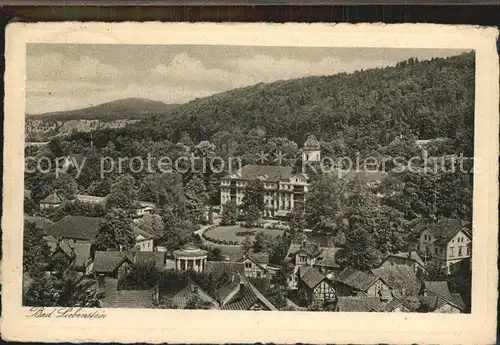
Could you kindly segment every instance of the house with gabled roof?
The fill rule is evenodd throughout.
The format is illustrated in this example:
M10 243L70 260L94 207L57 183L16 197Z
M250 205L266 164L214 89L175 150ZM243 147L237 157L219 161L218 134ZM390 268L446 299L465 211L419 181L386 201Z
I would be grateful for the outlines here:
M300 244L296 243L291 244L285 257L285 261L292 263L294 266L293 272L288 279L288 284L290 288L295 289L297 286L297 280L299 268L303 266L310 266L314 267L331 279L339 272L342 270L337 260L337 253L342 249L335 247L323 247L315 243L303 240Z
M268 273L267 266L269 263L269 253L265 252L259 253L255 253L251 252L244 255L240 260L244 265L245 269L245 276L249 278L267 278L269 274Z
M421 286L421 285L414 271L410 266L404 265L397 265L393 266L382 266L376 269L372 269L371 273L376 276L381 278L390 288L394 297L403 296L418 296Z
M91 273L98 277L106 277L115 279L119 279L127 274L133 265L133 261L128 253L121 251L96 251L94 260L92 264Z
M118 279L106 277L99 278L99 292L102 296L101 301L101 308L123 308L146 309L154 308L154 304L156 297L155 289L135 290L118 290Z
M31 216L25 215L24 218L25 221L34 225L36 229L40 230L45 236L47 230L50 226L54 224L54 222L49 219L45 217L37 216Z
M46 230L47 234L52 236L59 240L66 240L75 243L89 243L93 242L97 235L101 226L102 218L98 217L94 217L76 216L68 215L58 222L54 223Z
M240 274L235 274L229 282L221 287L217 293L221 310L261 310L274 311L278 309L253 285L249 282L247 278Z
M54 192L48 195L40 201L40 209L47 209L56 208L60 206L64 201L64 198L60 196L57 192L54 191Z
M465 304L459 293L450 293L447 281L423 281L419 297L421 304L421 309L429 312L452 313L462 313L465 309Z
M135 245L134 247L140 251L147 252L153 252L155 249L155 236L147 232L140 229L136 226L133 226L133 227L132 231L135 238Z
M329 303L334 302L336 296L334 287L332 281L330 280L317 269L315 267L307 266L302 266L299 270L298 288L306 293L308 304L315 303Z
M427 260L431 260L447 268L449 274L459 270L461 261L470 259L472 246L472 237L471 224L457 219L452 219L444 218L435 223L425 224L420 231L418 249Z
M425 264L418 252L413 250L414 251L403 252L389 253L379 267L389 267L399 265L406 265L412 268L415 273L420 270L425 272Z
M204 309L219 309L219 305L217 301L189 278L186 286L169 298L171 302L175 308L182 309L190 309L190 303L195 300L200 303L204 305Z
M458 296L461 299L446 299L440 296L432 295L427 296L419 296L420 306L419 310L424 312L443 313L462 313L465 308L464 304L460 297Z
M382 292L391 290L389 286L382 278L377 276L370 272L364 272L351 267L347 267L337 275L334 277L335 285L335 289L337 296L355 296L376 297L380 298Z

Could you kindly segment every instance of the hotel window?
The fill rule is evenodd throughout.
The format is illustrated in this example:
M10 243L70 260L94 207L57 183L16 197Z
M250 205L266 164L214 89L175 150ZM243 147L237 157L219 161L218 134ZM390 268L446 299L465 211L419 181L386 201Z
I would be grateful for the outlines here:
M455 256L454 251L454 247L450 247L450 257L454 257Z
M248 262L246 264L245 262L245 267L248 268L252 268L252 263Z
M438 252L438 248L435 248L435 253L437 256Z
M471 249L468 245L467 250L467 255L470 256L471 254Z
M461 245L458 249L458 256L462 256L462 251L463 251L462 247L463 248Z

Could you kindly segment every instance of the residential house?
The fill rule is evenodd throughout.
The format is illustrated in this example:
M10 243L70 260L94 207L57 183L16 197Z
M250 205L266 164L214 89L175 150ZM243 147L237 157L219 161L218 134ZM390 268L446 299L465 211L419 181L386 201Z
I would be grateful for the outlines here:
M298 280L297 280L299 268L303 266L312 266L317 268L322 273L331 279L341 270L336 258L340 248L332 247L322 247L315 243L309 242L304 240L301 244L292 243L289 248L286 256L284 260L291 263L295 266L293 272L288 279L289 288L296 289Z
M55 263L56 267L52 267L53 272L57 273L61 268L60 264L65 268L70 268L74 271L82 273L84 275L90 274L89 270L91 265L94 248L94 245L90 243L77 243L62 241L56 243L54 250L50 253Z
M425 264L417 252L418 251L410 251L408 252L403 252L391 253L387 255L387 256L380 266L381 267L389 267L399 265L406 265L412 268L415 273L420 270L425 272Z
M459 313L463 312L465 308L465 304L459 294L450 292L447 281L423 281L419 297L421 304L421 309L428 312L447 313Z
M418 248L427 260L431 260L446 267L449 273L453 273L459 270L462 261L470 259L471 255L472 232L470 223L466 223L456 219L442 219L438 222L433 224L426 224L420 232Z
M254 165L246 165L237 171L222 178L220 187L221 195L221 211L226 203L233 200L238 206L242 204L246 187L250 182L257 179L261 180L264 186L264 198L265 208L264 215L270 217L277 215L286 216L293 210L296 201L303 201L309 185L307 175L299 173L294 175L292 167L286 166Z
M245 276L249 278L266 278L269 276L267 266L269 263L269 253L265 252L260 253L249 253L243 256L240 261L244 264L245 270Z
M377 297L355 296L341 296L338 297L335 310L339 312L380 312L385 311L385 306L383 302Z
M397 297L404 296L418 296L421 286L421 285L412 267L402 264L404 265L386 266L382 266L376 269L372 269L371 273L377 277L381 278L390 288L393 296Z
M36 229L40 230L45 236L47 230L50 226L54 224L54 222L47 218L39 216L31 216L25 215L24 218L25 221L34 225Z
M350 267L347 267L337 275L334 277L335 285L335 289L337 296L356 296L375 297L379 298L384 291L389 291L390 289L389 285L381 278L370 272L363 272Z
M155 237L147 232L140 229L136 227L133 228L133 232L135 239L135 245L134 247L140 251L147 252L151 252L155 251Z
M142 201L136 201L135 204L135 217L139 217L138 218L142 217L147 214L153 214L156 207L156 204L152 202Z
M317 303L329 303L334 302L335 298L335 290L332 281L330 280L317 269L315 267L307 266L302 266L299 270L299 275L298 288L306 293L308 304Z
M65 240L71 243L89 243L93 242L99 231L102 222L102 218L98 217L72 216L70 215L65 217L60 221L53 224L47 230L47 235L51 235L58 240Z
M206 307L203 309L219 309L219 303L207 293L190 279L189 278L187 285L178 292L169 298L174 307L181 309L191 309L190 304L192 301L196 300L204 305Z
M278 309L252 284L248 280L248 279L240 274L237 274L232 277L231 281L230 281L219 289L217 294L221 310L261 310L274 311Z
M442 313L461 313L465 310L465 305L461 297L457 294L453 294L454 298L449 300L442 297L433 295L427 296L419 296L420 304L420 310L425 312Z
M97 277L106 277L110 278L119 279L127 274L131 268L133 264L133 262L128 253L121 251L96 251L94 261L92 265L91 272L93 274Z
M156 297L155 289L139 290L118 290L118 279L110 278L100 279L99 291L103 296L101 303L101 307L106 308L132 308L139 309L145 308L149 309L154 308L154 304Z
M405 298L395 298L385 304L385 312L414 312L415 310L414 305L411 304L409 299ZM413 297L416 299L416 303L420 303L417 297Z
M56 192L52 192L54 193L50 194L40 201L40 209L50 209L59 207L64 201L64 199Z

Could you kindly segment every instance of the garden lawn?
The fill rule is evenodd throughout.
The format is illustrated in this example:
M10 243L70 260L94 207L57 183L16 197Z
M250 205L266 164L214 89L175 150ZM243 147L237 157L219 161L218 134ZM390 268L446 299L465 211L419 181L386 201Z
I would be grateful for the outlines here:
M279 236L283 234L283 230L270 229L258 228L246 228L236 225L232 226L220 226L206 231L204 234L209 240L222 241L226 241L243 243L246 237L253 239L258 232L275 237Z

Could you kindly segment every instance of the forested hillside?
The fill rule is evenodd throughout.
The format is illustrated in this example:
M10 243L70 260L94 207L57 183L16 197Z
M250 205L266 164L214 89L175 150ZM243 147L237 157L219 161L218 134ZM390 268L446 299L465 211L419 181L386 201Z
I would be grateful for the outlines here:
M144 121L143 127L163 129L173 142L179 140L183 132L187 132L194 140L199 140L204 125L209 136L224 131L247 134L257 128L263 131L267 137L285 137L301 145L309 133L315 133L319 140L343 142L349 151L359 151L373 150L390 143L396 136L412 134L421 139L444 137L462 139L471 137L473 125L475 60L473 52L450 58L419 62L411 59L396 66L330 76L310 77L267 84L260 84L219 94L187 103L168 112Z

